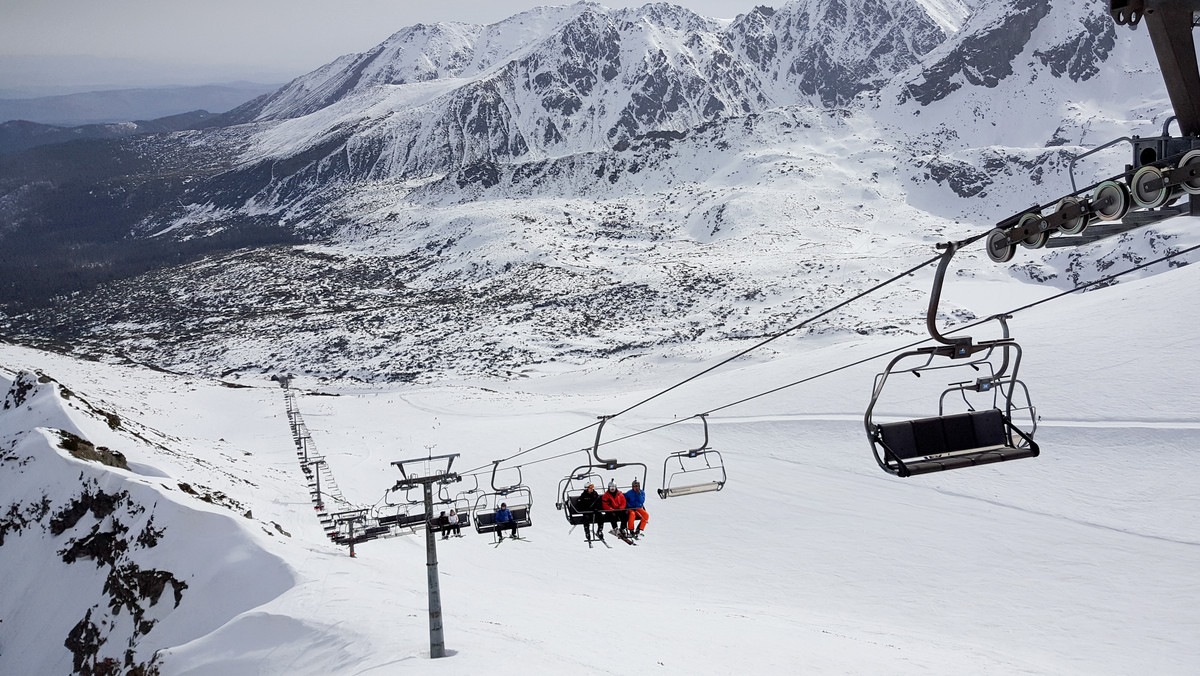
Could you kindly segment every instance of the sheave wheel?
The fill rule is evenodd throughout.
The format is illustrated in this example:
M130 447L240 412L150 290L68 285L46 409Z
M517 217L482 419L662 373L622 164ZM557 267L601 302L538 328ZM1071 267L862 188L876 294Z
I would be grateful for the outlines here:
M1184 172L1186 178L1181 184L1182 189L1190 194L1200 194L1200 150L1192 150L1185 154L1178 163L1176 170L1178 172Z
M1017 227L1021 229L1028 227L1032 228L1037 231L1021 240L1021 243L1025 248L1036 249L1043 247L1049 238L1050 232L1040 229L1046 226L1041 214L1031 212L1023 215L1019 221Z
M1102 183L1097 186L1093 194L1092 203L1093 212L1100 221L1114 221L1119 220L1125 216L1129 209L1130 203L1129 191L1123 182L1109 180Z
M1077 235L1083 232L1086 228L1088 224L1088 215L1082 210L1085 205L1081 199L1069 196L1062 199L1058 202L1055 208L1056 213L1060 214L1064 217L1059 229L1062 233L1070 235ZM1073 211L1076 206L1080 208L1078 215L1067 217L1068 210Z
M1132 197L1135 204L1142 208L1151 209L1160 207L1166 204L1170 196L1170 189L1164 184L1162 171L1156 167L1147 165L1142 167L1136 171L1130 183Z
M1004 232L998 228L990 232L986 238L985 243L985 248L989 257L993 262L1000 263L1006 263L1012 260L1015 255L1016 247L1008 242Z

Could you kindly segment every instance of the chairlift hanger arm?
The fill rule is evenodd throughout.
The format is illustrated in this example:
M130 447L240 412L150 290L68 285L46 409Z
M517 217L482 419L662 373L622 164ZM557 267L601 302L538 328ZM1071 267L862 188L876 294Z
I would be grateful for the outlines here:
M709 442L709 434L707 420L708 413L702 413L695 416L701 419L703 426L704 439L703 442L699 448L688 451L689 457L695 457L697 454L706 450Z
M614 468L617 464L617 459L604 459L599 456L598 450L603 429L607 421L614 416L599 416L600 423L597 429L596 435L592 450L593 457L595 458L596 462L608 468Z
M944 250L936 271L927 312L926 321L927 329L932 339L950 348L946 354L955 358L966 357L973 353L972 346L972 337L966 336L947 338L940 333L936 325L936 320L945 274L954 255L962 244L958 242L949 242L938 246Z
M491 478L491 485L494 492L503 494L502 493L515 489L524 485L520 464L514 467L518 473L518 480L516 484L500 487L496 485L496 473L499 466L505 460L494 460Z

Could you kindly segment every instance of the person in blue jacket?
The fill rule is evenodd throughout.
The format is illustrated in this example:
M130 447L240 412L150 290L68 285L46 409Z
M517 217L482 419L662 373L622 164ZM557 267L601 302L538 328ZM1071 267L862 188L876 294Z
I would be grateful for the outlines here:
M627 529L635 540L639 538L649 519L648 513L644 507L645 503L645 493L641 490L639 482L634 478L631 490L625 493L626 508L628 509L628 518ZM635 518L639 521L638 526L634 530Z
M495 513L494 521L497 525L497 532L500 540L504 539L503 532L505 528L510 528L512 537L517 539L518 535L517 523L512 513L507 507L506 503L501 503L500 507Z

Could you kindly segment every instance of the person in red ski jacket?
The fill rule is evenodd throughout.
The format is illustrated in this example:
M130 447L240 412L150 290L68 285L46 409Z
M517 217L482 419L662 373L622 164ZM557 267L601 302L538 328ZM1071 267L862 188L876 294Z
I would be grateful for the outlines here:
M601 498L602 509L609 513L603 516L612 524L614 534L618 532L620 517L623 516L622 512L626 507L626 500L624 494L621 493L614 481L611 480L607 490ZM603 538L602 527L600 536Z

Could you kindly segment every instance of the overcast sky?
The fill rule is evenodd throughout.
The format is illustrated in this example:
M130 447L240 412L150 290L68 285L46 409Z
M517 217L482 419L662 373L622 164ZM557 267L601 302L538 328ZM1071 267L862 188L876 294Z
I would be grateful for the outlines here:
M491 24L534 6L572 4L554 0L193 0L0 0L0 89L102 85L194 84L240 80L282 83L345 54L365 51L407 25L445 21ZM674 0L678 4L708 17L731 18L758 5L783 6L788 0ZM613 8L644 5L646 0L609 0L599 3Z

